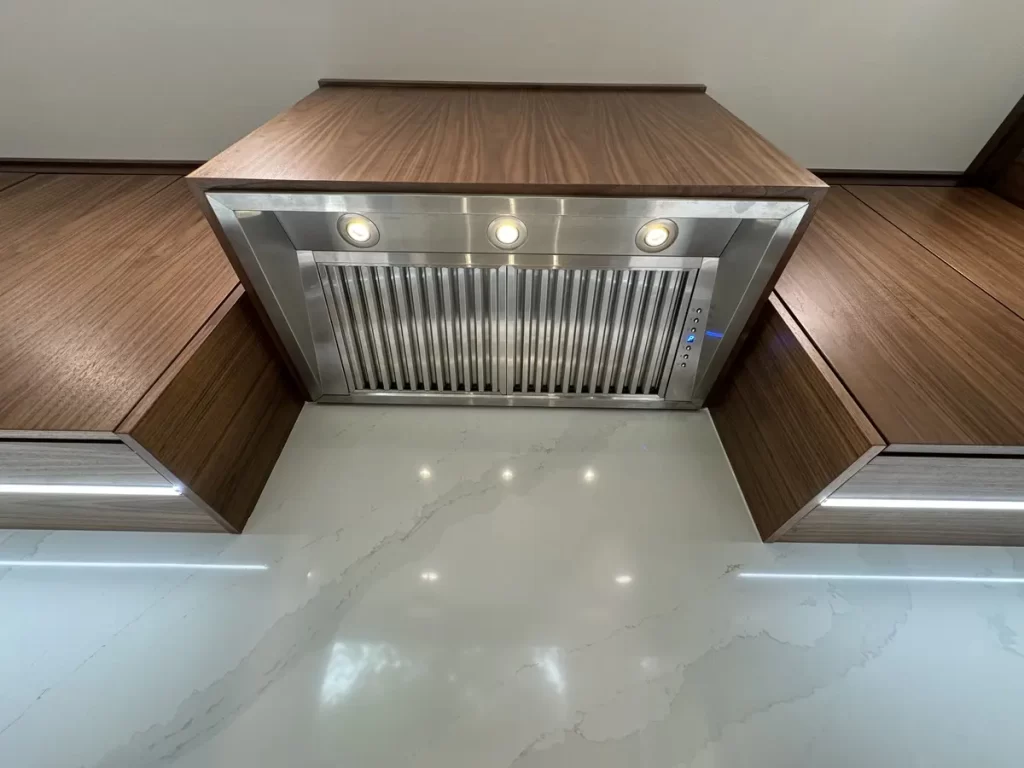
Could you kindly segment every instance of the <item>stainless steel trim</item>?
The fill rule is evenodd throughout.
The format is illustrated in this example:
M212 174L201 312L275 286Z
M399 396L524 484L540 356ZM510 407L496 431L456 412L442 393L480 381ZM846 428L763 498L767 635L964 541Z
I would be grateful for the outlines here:
M415 357L410 336L414 330L414 326L409 317L404 278L406 270L392 269L392 277L398 310L398 331L401 336L403 360L411 389L423 389L422 380L415 364Z
M782 219L808 204L803 201L788 201L725 199L674 199L500 196L478 195L467 196L451 195L292 193L244 192L209 192L207 197L234 211L280 211L338 213L389 213L512 216L525 220L533 215L580 217L619 217L643 219L643 223L656 218L691 218ZM631 240L635 233L634 229L628 233Z
M463 254L379 252L311 251L317 264L330 264L453 267L488 267L515 266L520 268L549 269L556 268L614 270L628 269L669 270L673 271L699 268L702 261L701 257L653 256L596 256L553 254L518 254L500 255L469 253Z
M682 410L698 410L692 403L671 401L655 396L633 396L603 395L563 396L559 394L513 394L509 395L482 393L463 394L391 392L356 393L346 396L325 395L318 403L441 405L467 405L500 407L517 406L546 407L580 407Z
M464 267L498 267L506 265L514 256L507 254L394 252L323 251L313 250L314 257L318 264L381 265L396 266L445 267L459 268Z
M579 306L580 284L586 273L584 272L573 271L567 273L567 278L571 283L571 288L568 314L566 320L566 340L565 345L566 353L561 378L561 389L563 393L569 392L571 376L576 364L577 355L576 344Z
M769 221L757 222L760 238L740 238L740 229L722 254L722 283L735 282L745 283L741 296L731 308L716 295L714 317L709 317L707 323L715 322L720 329L721 336L710 338L713 348L708 350L709 354L700 360L698 378L690 396L696 402L703 403L745 327L755 305L765 293L778 264L789 247L795 233L808 209L808 205L804 204L772 227ZM741 249L749 253L742 269L735 253ZM763 243L764 229L771 229L767 244ZM724 322L718 319L718 315L729 318Z
M405 380L400 359L399 342L400 331L396 328L395 313L392 306L389 267L376 267L376 285L380 298L383 311L383 323L388 352L388 356L392 370L392 378L397 389L405 389Z
M531 266L530 255L547 259L553 254L565 256L650 258L660 256L677 259L719 255L743 219L736 217L704 218L678 218L676 224L679 234L669 246L654 255L637 247L634 236L642 220L623 216L583 217L534 215L529 219L530 238L512 252L494 245L486 233L491 217L468 214L449 215L408 213L376 214L381 233L379 242L367 248L357 248L336 232L336 214L327 213L275 211L276 217L295 248L320 252L352 252L462 254L503 256L508 264Z
M654 397L699 406L730 354L809 206L804 201L684 200L427 195L285 194L253 192L207 193L214 213L303 381L313 396L377 396L383 391L456 397L476 393L553 397L563 405L588 396ZM372 217L381 238L372 247L352 247L336 229L341 215L351 213ZM487 224L512 215L529 229L529 237L511 252L496 247L487 239ZM662 218L678 229L678 238L662 251L647 254L635 241L643 225ZM680 343L691 328L699 329L692 344Z
M423 270L423 279L424 288L427 298L427 308L426 323L429 328L429 336L431 344L431 361L433 365L435 380L435 388L439 391L445 391L445 369L439 324L440 314L438 303L438 294L435 280L434 269L428 267Z
M470 351L469 324L471 313L466 285L466 270L458 270L456 275L458 287L458 294L459 308L458 312L463 382L465 391L473 391L472 382Z
M327 306L332 325L337 335L341 337L338 342L339 353L341 357L342 366L346 379L347 387L350 392L359 389L365 388L360 368L352 364L352 356L359 354L354 334L353 324L346 319L343 323L339 315L339 307L343 299L343 288L341 287L340 276L337 270L328 271L325 267L318 266L320 278L324 288L325 296L330 297Z
M539 254L522 253L508 254L491 254L475 252L459 253L443 253L372 251L364 252L343 250L337 251L312 250L317 264L332 264L451 267L489 267L512 266L523 268L548 269L562 268L575 269L587 268L611 270L630 269L667 270L698 269L703 258L698 256L650 255L627 255Z
M524 286L524 293L523 304L524 308L523 327L524 338L523 343L521 380L523 390L528 392L532 379L531 374L533 370L535 353L534 340L535 331L534 327L533 304L533 270L521 270Z
M632 364L634 346L638 331L637 322L644 293L646 280L648 275L644 272L631 272L627 274L631 285L628 303L628 313L622 351L615 388L616 394L624 394L627 376Z
M518 315L516 311L518 291L518 272L509 273L506 268L502 268L501 272L505 273L507 295L505 320L502 324L505 328L507 334L506 339L505 377L506 387L504 391L510 393L515 390L517 382L517 374L515 363L518 357L516 352L521 339L521 332Z
M661 375L666 366L659 367L655 363L660 360L664 359L665 348L671 331L674 318L669 315L676 303L680 278L680 273L669 273L665 284L665 297L661 304L660 311L657 321L651 356L651 363L648 367L643 383L643 391L650 392ZM669 365L673 358L668 358ZM679 315L686 313L684 309ZM687 278L684 272L683 279Z
M662 273L653 271L649 276L649 289L646 293L646 299L637 337L637 347L636 362L633 366L629 389L631 394L638 394L647 352L655 309L661 299Z
M320 265L321 283L331 311L331 327L336 337L337 349L358 350L358 356L343 353L341 366L351 382L350 394L364 394L377 391L440 392L494 392L493 378L488 380L490 340L498 323L495 299L498 270L336 265Z
M377 372L374 363L371 344L369 342L369 330L365 322L367 315L364 307L360 289L360 280L359 267L348 267L344 269L347 304L346 305L352 316L356 329L356 336L365 375L371 389L375 389L379 386Z
M381 332L381 313L378 298L375 291L373 267L363 266L357 268L360 274L360 281L363 292L363 300L366 310L367 324L373 344L373 351L377 366L377 377L380 381L383 389L392 389L392 378L388 368L384 343L384 338Z
M535 394L544 393L571 396L615 394L628 395L658 395L655 384L670 361L666 354L668 335L678 313L684 310L679 291L672 288L685 273L660 271L636 271L567 270L547 271L514 269L509 273L509 297L507 323L513 364L509 372L511 393ZM615 327L608 321L611 305L612 287L617 277L626 292ZM555 282L553 305L549 316L547 302L541 302L536 311L533 296L545 293L544 285L549 276ZM540 313L538 344L546 345L550 332L550 349L537 349L533 342L532 318ZM602 364L608 357L609 386L601 387ZM610 354L602 344L610 337L610 346L621 351L621 357ZM537 372L531 375L530 357L538 357ZM604 302L598 300L598 290L603 293Z
M550 324L548 319L550 271L542 271L540 275L540 295L538 304L539 312L539 347L537 359L537 364L534 374L533 391L540 392L548 370L550 348L548 344L548 329Z
M507 349L508 314L507 309L507 270L503 268L498 270L497 295L498 316L499 320L496 328L498 343L495 364L495 373L498 383L498 391L503 394L508 393L507 382L507 372L509 364Z
M719 265L719 259L706 259L704 264L697 274L696 280L687 310L679 316L684 320L678 334L679 342L667 383L666 398L670 400L692 401L697 371L697 362L701 359L706 333L702 330L707 324L706 320L714 291Z
M588 382L588 391L592 393L596 391L602 367L606 365L605 344L607 333L608 314L612 299L612 287L617 273L609 272L599 273L602 284L601 294L598 312L597 335L594 346L594 352L590 375Z
M611 390L613 377L618 367L619 351L623 329L622 320L626 307L627 298L629 294L630 280L630 272L623 272L616 275L618 281L613 319L610 330L611 336L609 353L605 358L605 371L602 391L607 392Z
M682 296L679 303L680 308L674 321L668 340L668 348L666 352L666 364L660 374L658 389L660 395L667 398L668 384L677 359L687 362L693 358L681 357L680 351L687 356L693 350L685 350L688 345L683 342L683 332L690 307L695 286L701 272L697 272L695 278L691 272L684 277L685 282L682 288Z
M345 393L349 391L341 361L338 338L334 332L327 304L325 291L315 262L310 251L296 251L296 259L299 279L302 286L306 313L313 344L314 358L321 385L327 391Z
M565 283L567 272L560 270L554 274L555 284L554 304L552 314L552 320L553 328L551 366L548 372L548 393L554 393L556 389L558 372L562 365L562 332L564 325L564 301Z
M454 310L452 295L450 268L444 267L438 270L441 288L443 319L442 329L444 334L444 339L447 367L451 391L457 392L459 388L457 369L457 341L455 337L455 328L453 320Z
M580 350L574 381L577 391L581 391L585 387L586 379L587 364L591 347L591 336L594 326L593 317L597 283L600 273L596 270L590 270L587 274L587 289L583 308Z
M474 339L476 347L476 391L485 391L487 388L485 372L486 358L485 360L484 321L484 302L485 294L483 284L483 271L477 267L473 272L475 316L475 328Z
M231 247L246 273L257 297L275 328L305 388L313 399L319 398L323 393L315 363L314 346L308 322L308 315L303 303L304 296L294 246L288 238L276 217L270 213L247 217L244 228L236 213L237 208L223 202L218 194L209 194L208 199L211 209Z

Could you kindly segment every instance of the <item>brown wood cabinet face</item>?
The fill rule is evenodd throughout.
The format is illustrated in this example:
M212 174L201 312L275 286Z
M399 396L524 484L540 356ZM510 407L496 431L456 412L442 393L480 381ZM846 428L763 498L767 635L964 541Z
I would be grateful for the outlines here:
M872 423L889 443L958 446L1020 446L1024 425L1024 321L969 280L844 189L832 189L776 286L776 292Z
M38 175L0 194L0 258L4 265L0 303L0 430L113 431L239 281L182 181L163 176L48 176Z
M884 442L810 344L776 296L771 298L754 328L726 386L710 412L758 530L766 541L775 539L793 524L798 514L842 477L882 449Z
M238 288L117 431L126 441L149 455L189 489L189 493L216 513L230 529L240 532L253 508L303 404L273 350L246 295Z
M851 187L850 192L887 220L898 227L958 272L1020 317L1024 317L1024 210L982 189L961 188L878 187Z

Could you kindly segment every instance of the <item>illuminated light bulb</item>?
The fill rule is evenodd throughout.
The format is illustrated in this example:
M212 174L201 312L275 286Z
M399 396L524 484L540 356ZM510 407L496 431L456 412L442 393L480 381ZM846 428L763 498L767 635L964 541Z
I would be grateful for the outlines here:
M514 224L503 224L498 227L495 232L496 239L503 244L509 245L516 242L520 235L519 230Z
M628 574L620 574L615 577L615 581L617 584L624 585L630 584L633 580L632 576Z
M346 225L346 232L349 238L357 242L365 242L369 240L371 236L370 229L366 222L356 220L351 222Z
M636 233L635 242L638 249L650 252L657 252L666 249L674 242L678 232L677 226L671 219L658 219L646 222Z
M507 481L511 481L514 477L514 473L511 469L507 468L502 471L501 476L503 480Z
M419 477L422 479L429 479L433 476L431 471L428 467L424 467L419 470Z
M421 573L421 579L428 582L433 582L439 580L439 574L435 571L429 570Z
M667 228L663 226L655 226L648 229L644 237L644 242L648 247L655 248L662 246L668 241L670 234Z
M584 482L591 483L596 480L597 476L596 472L592 468L587 468L583 475Z

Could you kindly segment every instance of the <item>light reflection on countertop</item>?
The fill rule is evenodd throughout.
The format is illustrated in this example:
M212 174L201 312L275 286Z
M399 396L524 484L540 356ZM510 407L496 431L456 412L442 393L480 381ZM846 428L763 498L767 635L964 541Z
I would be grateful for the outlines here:
M380 675L386 671L401 670L409 665L408 661L401 657L395 647L387 644L355 643L335 642L331 649L327 667L323 675L320 696L321 703L326 706L333 705L345 699L358 685L363 675Z
M1024 681L1024 556L1017 549L811 545L764 546L759 542L706 414L586 410L306 407L244 536L0 531L0 633L0 765L205 768L216 766L414 766L426 768L672 766L1017 766L1024 742L1017 724ZM153 568L24 565L84 562L149 563ZM155 566L159 564L264 565L262 570Z

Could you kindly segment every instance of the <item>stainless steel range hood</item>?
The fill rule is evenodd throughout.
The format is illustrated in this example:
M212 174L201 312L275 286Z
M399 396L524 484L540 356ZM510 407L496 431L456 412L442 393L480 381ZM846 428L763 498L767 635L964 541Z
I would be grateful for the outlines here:
M310 394L318 401L700 408L809 205L801 201L350 194L207 192L207 200Z

